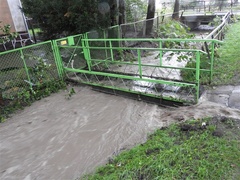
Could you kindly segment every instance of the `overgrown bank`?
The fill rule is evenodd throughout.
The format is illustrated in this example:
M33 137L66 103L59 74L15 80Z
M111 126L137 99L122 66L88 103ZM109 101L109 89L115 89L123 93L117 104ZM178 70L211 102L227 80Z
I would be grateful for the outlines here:
M3 102L4 103L0 103L0 123L5 121L9 116L12 113L27 106L29 106L34 102L50 95L53 93L57 92L61 89L66 88L66 83L63 81L59 80L57 81L52 81L38 86L32 89L30 88L25 89L19 92L11 99L7 100L6 98Z
M229 25L229 28L227 32L224 40L224 44L217 49L218 58L215 59L214 68L213 84L216 85L232 84L233 85L240 84L240 52L239 48L240 42L240 21L237 22Z
M240 179L240 144L239 146L240 135L239 129L240 125L240 120L223 117L215 117L213 118L207 118L199 120L194 119L180 124L174 124L169 127L160 129L153 134L149 136L147 142L139 145L130 150L123 151L120 155L109 160L109 163L102 167L98 168L94 174L84 176L82 179L164 179Z

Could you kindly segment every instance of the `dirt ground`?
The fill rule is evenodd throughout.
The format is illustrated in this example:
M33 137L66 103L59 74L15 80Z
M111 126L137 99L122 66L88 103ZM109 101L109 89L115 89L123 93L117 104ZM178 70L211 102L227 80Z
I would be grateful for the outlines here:
M207 101L203 97L197 105L174 108L164 108L155 104L151 104L118 96L106 94L94 91L88 87L74 86L76 93L70 99L66 98L68 93L64 90L51 96L36 102L15 114L5 122L0 124L0 179L8 180L17 179L29 180L34 179L41 180L52 179L74 179L84 174L92 171L98 166L107 162L110 157L119 153L122 149L131 147L138 143L144 142L148 134L161 127L166 126L174 122L180 122L192 118L198 119L205 117L230 117L236 119L240 119L240 110L236 109L232 109L222 105Z

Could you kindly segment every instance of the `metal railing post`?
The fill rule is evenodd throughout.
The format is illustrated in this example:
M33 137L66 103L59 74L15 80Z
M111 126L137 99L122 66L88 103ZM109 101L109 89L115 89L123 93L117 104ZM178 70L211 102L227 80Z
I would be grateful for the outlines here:
M162 66L162 61L163 51L161 50L160 49L159 54L160 66ZM162 49L162 41L160 39L159 44L159 48Z
M91 62L90 57L91 59L90 54L90 49L88 45L88 39L85 39L83 40L82 41L82 45L84 56L85 60L86 59L88 67L88 70L91 71ZM86 38L86 36L84 37Z
M28 68L26 64L26 63L22 49L20 51L22 61L23 59L24 68L26 72L28 80L30 87L30 89L32 89L32 85L29 73Z
M140 78L142 78L142 72L141 59L141 53L140 49L137 49L138 59L138 65Z
M57 68L58 74L61 79L63 79L63 77L64 71L61 57L60 53L56 40L52 40L54 41L51 41L51 45L53 52L54 57Z
M111 56L111 60L114 61L113 52L112 46L112 42L113 41L109 40L110 52Z
M198 103L199 96L200 92L199 94L200 86L200 53L198 50L196 53L196 103Z
M211 43L211 56L210 69L210 82L212 82L213 76L213 72L214 58L214 53L215 45L214 41L212 42Z

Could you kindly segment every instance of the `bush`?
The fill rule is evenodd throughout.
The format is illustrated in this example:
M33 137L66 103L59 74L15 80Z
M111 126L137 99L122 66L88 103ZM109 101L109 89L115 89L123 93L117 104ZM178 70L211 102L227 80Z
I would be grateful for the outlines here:
M190 29L178 21L172 20L171 21L167 21L160 24L160 28L158 29L157 30L157 37L160 38L164 39L171 38L178 38L185 39L194 38L195 35L190 33L189 32ZM162 45L165 46L163 47L170 48L178 46L182 46L180 43L176 42L166 42ZM184 46L184 47L188 45L186 44L182 45Z

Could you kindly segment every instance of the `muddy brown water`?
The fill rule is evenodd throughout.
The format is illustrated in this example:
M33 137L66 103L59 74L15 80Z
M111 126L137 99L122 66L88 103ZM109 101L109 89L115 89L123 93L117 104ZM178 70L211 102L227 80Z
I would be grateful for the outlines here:
M81 176L85 173L93 172L99 165L105 164L109 158L117 154L123 149L130 148L138 143L143 143L147 139L147 134L151 133L156 129L170 124L174 122L179 122L191 118L199 118L209 116L223 115L235 118L240 118L240 110L232 109L210 102L203 100L197 105L177 108L164 108L156 105L119 96L111 95L98 92L92 90L88 87L81 87L74 87L76 93L69 99L66 98L68 92L62 91L34 103L29 107L15 114L4 123L0 123L0 179L8 180L17 179L29 180L36 179L40 180L53 179L74 179Z

